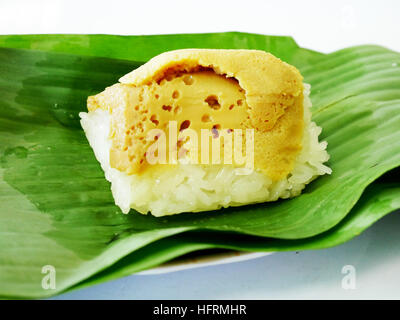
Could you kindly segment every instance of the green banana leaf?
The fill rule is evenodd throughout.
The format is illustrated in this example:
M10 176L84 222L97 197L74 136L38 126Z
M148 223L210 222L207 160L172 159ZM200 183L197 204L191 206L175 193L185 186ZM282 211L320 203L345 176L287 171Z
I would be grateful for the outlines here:
M374 183L368 186L360 200L346 217L335 227L319 235L310 238L295 240L285 240L250 236L231 232L197 231L189 231L165 238L142 248L128 255L110 267L78 284L71 289L78 289L122 277L153 267L183 255L200 250L213 249L226 249L244 251L265 252L312 250L332 247L348 241L369 227L381 218L395 210L400 208L400 183Z
M298 47L292 37L272 36L235 32L227 32L225 33L187 34L155 35L145 36L92 35L12 35L0 36L0 47L27 49L93 56L146 62L154 56L165 51L186 48L207 48L224 49L235 48L267 50L285 61L289 61L297 65L324 55L324 54Z
M93 282L120 275L117 261L126 256L132 271L148 268L189 251L213 247L237 248L243 250L284 250L302 248L301 239L314 243L319 235L326 240L320 248L338 244L337 237L331 238L326 233L341 225L367 186L384 173L399 166L400 160L400 55L381 47L369 46L354 47L326 55L299 48L291 38L234 33L220 34L182 35L137 37L72 35L0 36L0 46L36 50L0 49L0 166L1 170L0 197L0 297L44 297L63 291L90 278ZM308 186L303 195L295 199L205 213L185 214L164 218L156 218L135 213L124 215L114 206L109 188L80 128L77 113L85 109L86 96L102 90L158 52L184 47L249 48L266 50L297 66L312 86L314 120L323 127L323 139L328 140L333 174L319 179ZM360 222L344 229L340 242L354 237L373 222L367 214L358 214ZM57 271L57 288L45 291L41 286L44 265L53 265ZM195 240L205 229L214 243ZM394 200L393 205L377 207L381 216L397 206ZM251 245L237 243L238 234L247 239L254 239ZM381 189L385 196L388 188L379 186L374 189L378 196ZM270 238L281 239L282 245L271 245ZM171 245L182 236L182 247ZM399 194L391 189L390 194L395 199Z

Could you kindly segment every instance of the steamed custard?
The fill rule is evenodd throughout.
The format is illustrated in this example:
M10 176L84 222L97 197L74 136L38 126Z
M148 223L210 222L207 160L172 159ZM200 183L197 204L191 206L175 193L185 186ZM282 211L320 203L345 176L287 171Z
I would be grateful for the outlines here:
M200 138L200 129L212 129L225 130L254 128L254 167L274 181L280 180L288 175L293 168L294 162L302 147L303 129L303 89L302 78L297 69L262 51L244 50L193 50L189 49L169 52L155 57L146 64L120 79L122 83L113 85L101 93L88 99L88 110L93 111L99 108L108 111L111 116L111 124L110 137L112 141L110 152L110 166L128 174L137 174L145 172L150 166L146 160L146 152L153 142L146 139L148 131L157 128L161 129L166 133L168 142L168 121L177 121L178 132L188 128L195 130Z

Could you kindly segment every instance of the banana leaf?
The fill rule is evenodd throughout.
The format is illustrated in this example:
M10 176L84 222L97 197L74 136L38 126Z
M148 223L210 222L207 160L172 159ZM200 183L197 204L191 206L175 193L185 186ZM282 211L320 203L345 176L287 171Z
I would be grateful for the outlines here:
M183 34L138 36L99 35L53 35L49 34L35 35L10 35L0 36L0 47L39 50L44 51L84 55L146 62L154 56L165 51L186 48L206 48L225 49L234 48L267 50L285 61L298 65L324 55L321 53L299 47L292 37L272 36L235 32L227 32L225 33Z
M395 210L400 208L400 183L374 183L368 186L360 200L343 220L333 228L319 235L305 239L293 240L287 240L250 236L232 232L220 232L199 230L186 232L162 239L138 250L123 258L109 268L83 281L72 288L74 290L103 282L130 275L136 272L142 271L186 254L201 250L220 249L259 252L296 251L323 249L339 245L358 235L381 218Z
M96 282L153 266L184 253L200 249L219 247L246 250L290 250L328 247L350 239L397 206L398 188L393 185L372 184L370 188L378 203L389 201L390 205L376 206L377 215L369 216L374 204L359 198L376 178L400 165L400 54L381 47L363 46L346 49L327 55L300 48L291 38L234 33L216 34L132 37L93 35L0 36L0 134L0 199L0 297L46 297L80 284ZM314 181L300 197L290 200L203 213L185 214L164 218L140 215L136 211L124 216L114 204L107 184L79 125L77 113L85 109L86 96L100 91L159 52L182 47L247 48L267 50L299 68L312 88L314 120L323 127L323 139L327 140L333 174ZM53 265L57 271L56 289L44 290L41 285L44 265ZM356 202L367 203L357 216L357 223L341 226L357 207ZM345 236L328 236L338 227ZM313 244L304 247L302 240ZM204 235L212 240L202 242ZM128 267L121 269L117 261Z

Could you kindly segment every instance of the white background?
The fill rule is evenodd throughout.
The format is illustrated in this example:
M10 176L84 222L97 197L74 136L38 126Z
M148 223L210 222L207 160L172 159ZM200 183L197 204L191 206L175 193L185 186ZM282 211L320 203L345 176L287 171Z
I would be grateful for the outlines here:
M97 33L120 34L153 34L237 31L276 35L290 35L303 47L325 52L330 52L348 46L360 44L379 44L400 52L400 1L391 0L369 1L316 1L312 0L296 1L281 0L275 1L225 1L211 0L121 1L113 0L105 1L63 0L32 1L0 0L0 34L37 33ZM320 299L333 298L400 298L400 219L400 214L392 214L379 222L356 239L335 248L316 251L279 253L254 260L232 264L195 269L160 275L132 276L63 295L57 298L176 299L240 299L287 298L301 299L314 298ZM356 267L356 290L344 290L341 285L343 276L341 272L344 264Z
M144 0L107 0L0 0L0 34L21 33L97 33L120 34L151 34L234 31L250 32L274 35L292 35L301 46L320 51L328 52L352 45L371 43L387 46L400 52L400 1L396 0L355 0L351 1L337 0L333 1L313 0L293 1L285 0L270 1L234 0L164 0L160 1Z

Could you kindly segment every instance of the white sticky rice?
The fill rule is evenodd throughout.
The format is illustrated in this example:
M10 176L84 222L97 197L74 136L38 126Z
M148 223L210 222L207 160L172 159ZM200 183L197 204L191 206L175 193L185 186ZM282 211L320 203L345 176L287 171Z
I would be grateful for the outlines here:
M99 109L89 113L80 112L81 124L91 147L105 174L106 179L111 182L111 189L116 205L120 207L123 213L127 213L132 208L143 214L150 212L155 216L162 216L185 212L195 212L218 209L222 207L235 206L268 201L274 201L280 198L289 198L299 195L305 186L319 175L330 174L332 170L323 164L330 158L326 150L327 142L318 142L318 137L321 132L321 128L311 121L311 102L309 98L310 86L305 83L304 106L304 123L303 148L296 160L293 171L284 179L273 183L269 178L255 170L250 175L238 175L232 166L225 165L202 165L182 164L172 165L170 170L164 170L158 173L151 172L138 175L128 175L116 169L110 167L109 152L111 145L111 140L109 139L110 117L107 111Z

